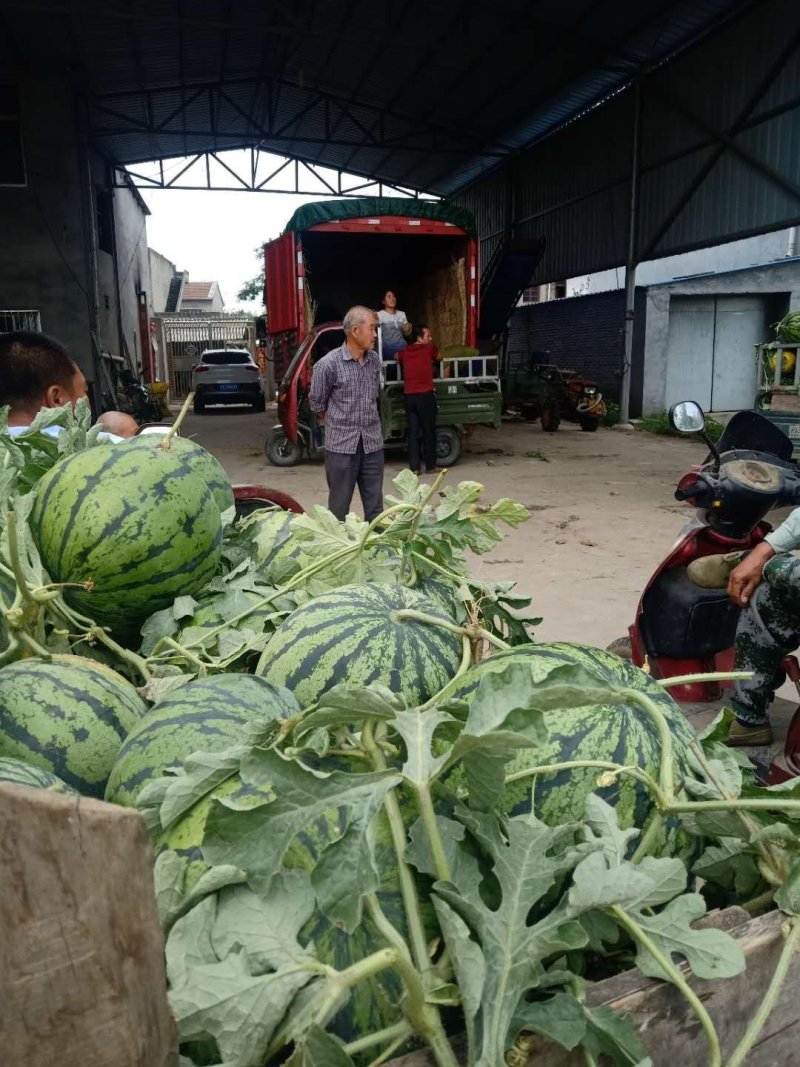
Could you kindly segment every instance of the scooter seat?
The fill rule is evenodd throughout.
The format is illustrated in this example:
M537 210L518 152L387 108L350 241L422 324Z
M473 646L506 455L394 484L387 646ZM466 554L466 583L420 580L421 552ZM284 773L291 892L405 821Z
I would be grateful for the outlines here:
M733 646L739 610L729 599L725 589L705 589L697 586L689 579L685 566L664 570L654 581L643 597L642 607L641 632L647 654L652 657L690 659L710 657Z

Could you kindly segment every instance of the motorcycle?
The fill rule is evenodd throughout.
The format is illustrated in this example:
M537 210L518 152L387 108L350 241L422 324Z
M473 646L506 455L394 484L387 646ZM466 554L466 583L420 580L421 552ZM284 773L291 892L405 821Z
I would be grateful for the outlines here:
M152 398L146 385L127 368L121 372L117 387L118 409L132 415L135 420L141 424L155 422L161 419L161 408L159 403Z
M619 654L627 654L636 666L647 667L655 680L732 670L739 608L728 598L726 589L706 589L693 584L686 571L689 563L704 556L750 550L763 540L772 528L764 519L771 509L800 504L800 473L792 460L792 442L774 424L754 411L739 412L731 419L716 446L706 433L704 413L697 403L688 401L675 404L669 412L670 423L678 433L700 435L711 452L703 463L682 477L673 496L695 509L695 516L649 579L639 601L629 637L608 647ZM800 773L800 708L791 723L784 753L789 774L773 765L765 778L772 783ZM690 682L670 687L672 698L685 703L710 703L722 698L722 686L716 682ZM790 655L781 664L788 677L800 688L800 662Z

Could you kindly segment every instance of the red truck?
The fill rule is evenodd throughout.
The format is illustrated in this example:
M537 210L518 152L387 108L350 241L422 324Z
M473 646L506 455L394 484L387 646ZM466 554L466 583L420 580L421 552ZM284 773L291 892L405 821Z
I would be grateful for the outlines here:
M465 210L441 202L395 198L362 198L306 204L293 214L282 235L264 246L266 286L267 329L271 339L276 383L280 383L298 347L315 325L341 321L348 308L359 303L379 310L384 292L389 288L398 295L398 305L412 322L426 322L440 350L455 345L475 346L477 333L479 276L478 249L474 218Z

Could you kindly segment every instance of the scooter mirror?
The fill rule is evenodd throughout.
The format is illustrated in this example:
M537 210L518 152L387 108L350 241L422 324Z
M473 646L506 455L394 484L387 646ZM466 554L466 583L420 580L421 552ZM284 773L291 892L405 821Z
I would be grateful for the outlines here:
M702 408L695 401L685 401L674 404L669 411L669 422L676 431L687 434L700 433L705 429L705 420Z

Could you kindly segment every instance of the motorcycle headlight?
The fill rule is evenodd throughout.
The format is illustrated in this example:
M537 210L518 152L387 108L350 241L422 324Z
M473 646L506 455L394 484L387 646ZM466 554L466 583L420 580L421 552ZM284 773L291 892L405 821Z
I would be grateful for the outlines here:
M596 395L597 391L596 387L586 386L588 387L584 387L584 391L585 395L590 396Z

